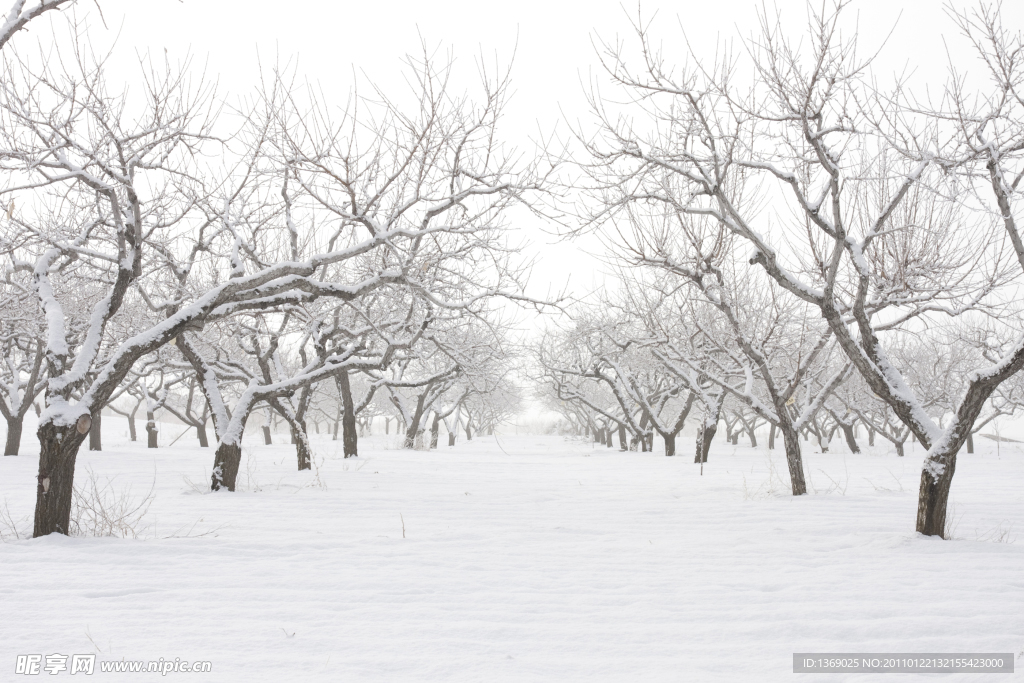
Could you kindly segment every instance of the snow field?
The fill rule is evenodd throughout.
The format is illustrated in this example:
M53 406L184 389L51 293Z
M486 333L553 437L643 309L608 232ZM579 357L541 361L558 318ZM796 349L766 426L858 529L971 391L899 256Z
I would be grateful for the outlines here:
M811 495L790 497L782 453L717 443L702 474L692 461L693 439L679 439L680 457L620 452L558 436L481 437L433 452L402 451L382 436L362 440L360 459L342 460L339 443L315 437L315 471L297 473L292 445L261 446L248 436L238 493L205 493L213 450L196 448L189 437L157 451L112 439L105 452L79 454L79 480L87 470L140 498L153 486L153 500L137 539L57 537L0 543L0 680L7 680L17 654L96 653L100 659L213 661L204 681L777 681L893 681L891 676L860 674L823 676L792 674L793 652L1014 652L1019 673L1024 662L1024 454L1018 446L979 443L979 454L961 456L953 486L954 541L920 537L912 531L921 454L804 454ZM0 493L16 521L31 514L37 457L25 455L1 460ZM155 680L156 674L97 674L94 680ZM946 674L943 681L978 680L978 675ZM1019 674L983 676L986 681L1020 679Z

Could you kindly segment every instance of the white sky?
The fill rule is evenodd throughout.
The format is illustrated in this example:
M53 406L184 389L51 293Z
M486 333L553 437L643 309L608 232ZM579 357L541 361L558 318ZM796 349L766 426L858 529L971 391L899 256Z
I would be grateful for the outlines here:
M244 95L258 80L257 56L267 63L298 57L299 70L329 93L337 92L340 104L360 72L387 91L402 87L403 55L420 52L421 39L444 55L452 51L463 80L470 88L475 81L477 57L512 65L515 94L505 116L505 137L527 150L538 130L548 132L565 119L585 118L584 82L601 77L591 40L597 35L607 40L631 37L626 15L637 16L638 5L605 0L578 2L527 0L517 2L340 2L324 0L299 0L290 3L253 0L100 0L109 30L102 29L91 0L83 0L78 11L93 16L91 38L99 44L119 33L118 47L128 65L134 52L167 50L172 59L191 52L200 66L205 60L208 73L219 77L221 91ZM908 63L915 67L918 79L942 87L947 62L944 33L955 55L964 54L938 0L860 0L851 7L859 19L861 53L876 49L892 29L893 33L874 69L878 73L901 71ZM716 2L642 2L643 17L656 16L655 35L662 39L666 53L683 54L682 28L700 53L712 56L716 40L748 35L757 27L754 0L720 0ZM531 284L535 294L543 294L551 283L563 283L571 274L573 289L579 293L601 283L596 262L580 254L580 245L554 244L541 232L538 220L526 214L518 226L540 260ZM767 6L778 7L795 34L805 26L806 5L803 0L782 0ZM1004 23L1011 28L1024 27L1024 2L1004 2ZM957 1L955 7L970 7L974 4Z

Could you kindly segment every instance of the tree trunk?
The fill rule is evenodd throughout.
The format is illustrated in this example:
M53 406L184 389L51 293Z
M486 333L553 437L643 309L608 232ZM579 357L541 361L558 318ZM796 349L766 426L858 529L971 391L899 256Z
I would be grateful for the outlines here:
M898 457L904 457L904 442L895 442L895 446Z
M41 449L37 482L37 496L35 509L33 538L55 533L69 534L75 465L78 451L86 436L73 425L59 427L48 421L39 427L37 434Z
M200 447L204 448L208 448L209 444L207 432L206 427L206 421L196 424L196 426L198 439Z
M241 444L220 443L215 453L215 463L211 483L211 488L214 492L223 488L229 491L235 491L236 481L241 459ZM269 430L268 426L263 428Z
M665 449L665 456L674 456L675 452L676 434L671 434L663 433L662 436L664 441Z
M439 433L440 419L440 415L435 411L430 430L431 436L429 449L435 449L438 447Z
M819 447L822 453L829 453L829 445L830 441L828 437L824 435L824 430L820 430L815 433L817 439L819 443Z
M956 463L956 449L952 449L944 453L930 455L925 467L922 471L916 529L921 534L946 538L946 518L948 497ZM940 474L935 478L929 471L929 466L933 469L940 469Z
M311 448L308 437L305 421L298 421L296 425L292 427L292 437L296 446L297 462L297 469L300 471L311 469Z
M91 426L89 432L89 451L102 451L101 427L102 413L102 409L97 409L91 416Z
M697 445L697 451L694 463L706 463L708 460L708 456L712 441L717 431L717 423L708 427L706 422L698 436Z
M973 433L967 435L968 436L966 441L967 451L968 454L973 454L974 450Z
M740 436L739 430L735 430L737 431L733 432L731 441L732 445L738 445L739 434Z
M342 415L343 449L345 458L358 457L358 437L355 412L348 372L344 372L336 376L336 380L343 405Z
M467 422L464 429L465 429L466 437L467 441L472 441L471 425Z
M454 447L456 440L456 435L455 431L449 431L448 436L448 443L449 447Z
M153 412L147 411L147 420L146 427L148 440L147 445L148 448L153 449L158 448L158 443L157 438L158 434L155 422L155 415Z
M391 418L386 416L385 421L385 431L386 435L390 435L390 426Z
M784 424L779 426L782 432L788 467L791 479L792 491L794 496L806 494L806 486L799 441L799 435L794 429Z
M134 413L133 413L128 416L128 422L130 438L130 442L137 442L137 435L136 424L135 420Z
M751 443L751 447L756 448L757 446L757 441L755 432L755 428L752 427L747 429L748 436Z
M262 425L262 431L265 441L265 445L272 445L272 441L271 432L269 425Z
M855 438L855 428L851 425L841 425L841 428L848 446L852 453L860 453L860 450Z
M23 429L23 416L12 415L12 417L7 419L7 436L4 455L17 456L19 453L21 440Z
M868 434L869 446L872 447L875 445L875 430L868 428Z
M627 443L627 436L626 431L625 424L620 424L618 428L618 434L619 438L620 450L624 452L627 451L628 446Z
M775 440L777 427L774 423L770 427L768 445L769 450L774 450L775 446Z

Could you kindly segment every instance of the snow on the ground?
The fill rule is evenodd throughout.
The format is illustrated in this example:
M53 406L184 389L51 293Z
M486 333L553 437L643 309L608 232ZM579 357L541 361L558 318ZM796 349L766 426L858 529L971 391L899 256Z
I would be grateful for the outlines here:
M901 459L892 454L804 453L812 495L790 497L782 453L717 443L703 472L692 461L692 439L680 442L680 457L627 453L556 436L481 437L433 452L403 451L383 436L365 439L360 459L341 459L340 443L315 437L317 468L297 473L292 445L261 446L250 435L237 493L206 493L213 451L194 447L190 437L157 451L109 438L104 453L80 452L78 471L141 499L152 486L154 499L135 539L49 537L0 545L0 680L32 680L13 674L17 654L96 653L99 660L210 660L214 672L192 677L204 681L894 681L890 675L793 675L793 652L1014 652L1018 673L1024 664L1024 446L978 440L978 454L959 459L952 496L956 540L927 539L913 533L921 448ZM24 529L33 507L37 456L0 458L0 497ZM88 680L152 680L157 674L97 674ZM946 674L942 681L978 680L978 675ZM985 674L986 682L1023 676ZM26 452L35 439L26 431Z

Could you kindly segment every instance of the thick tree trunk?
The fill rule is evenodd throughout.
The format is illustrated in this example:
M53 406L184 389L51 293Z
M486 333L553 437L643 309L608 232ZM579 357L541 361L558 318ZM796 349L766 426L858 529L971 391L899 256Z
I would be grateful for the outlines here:
M739 430L738 430L733 433L731 441L732 445L738 445L738 441L740 434Z
M153 449L158 447L158 443L157 439L158 435L157 429L155 423L155 413L147 411L147 421L146 425L147 435L147 447Z
M216 491L222 489L235 492L236 483L241 457L241 445L237 444L219 443L215 453L215 462L211 482L211 490Z
M262 431L265 441L265 445L272 445L272 441L271 432L269 425L262 425Z
M209 444L205 421L196 425L198 439L200 447L204 448L208 448Z
M748 436L751 443L751 447L756 448L757 446L757 441L755 431L753 427L747 429Z
M59 427L50 422L40 425L37 433L41 449L37 482L37 496L35 509L33 538L55 533L69 534L70 518L75 466L78 450L87 437L73 425Z
M966 441L967 451L968 454L973 454L974 450L973 433L967 435L968 436Z
M916 527L917 532L925 535L947 537L946 528L947 502L956 464L956 456L959 445L951 442L946 453L934 453L930 455L922 472L919 494L919 502ZM937 472L937 476L933 476L932 472Z
M698 435L697 444L697 450L694 463L707 463L709 451L714 437L717 431L717 423L711 426L707 426L706 422Z
M455 431L449 431L448 436L448 443L449 447L454 447L456 440L456 435Z
M354 404L352 396L349 376L347 371L337 375L337 383L343 406L342 415L343 449L345 458L358 457L358 437Z
M102 413L102 409L97 409L91 416L91 426L89 432L89 451L102 451L102 434L101 429Z
M137 442L137 433L134 412L128 416L128 421L130 440L132 442Z
M768 445L769 450L774 450L775 446L775 440L777 427L774 423L770 427Z
M806 486L798 433L787 425L783 424L779 426L782 433L787 462L791 480L792 492L794 496L806 494Z
M23 416L12 415L7 421L7 435L4 455L17 456L19 453L20 445L23 429Z
M860 453L860 450L855 438L855 430L853 425L841 425L841 428L848 446L852 453Z
M675 452L676 434L671 434L663 433L662 436L664 441L665 451L665 456L674 456Z
M628 446L627 441L627 436L626 429L624 424L620 424L618 428L618 434L619 438L620 450L624 452L627 451Z
M895 442L895 446L898 457L904 457L905 453L904 452L904 442Z
M466 437L467 441L471 441L472 439L471 425L467 422L464 429L465 429Z

